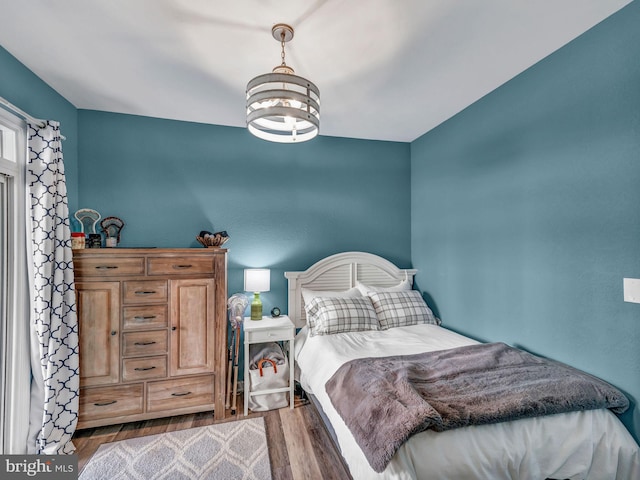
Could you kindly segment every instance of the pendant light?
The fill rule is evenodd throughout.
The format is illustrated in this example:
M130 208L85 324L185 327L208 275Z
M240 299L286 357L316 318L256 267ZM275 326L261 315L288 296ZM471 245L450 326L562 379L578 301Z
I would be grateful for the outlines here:
M285 43L293 39L294 31L291 26L284 24L276 24L272 29L272 36L281 43L281 64L272 69L272 73L260 75L252 79L247 85L246 93L247 123L248 130L254 135L268 141L283 143L300 143L316 137L319 131L320 109L319 89L312 82L294 74L294 69L285 63Z

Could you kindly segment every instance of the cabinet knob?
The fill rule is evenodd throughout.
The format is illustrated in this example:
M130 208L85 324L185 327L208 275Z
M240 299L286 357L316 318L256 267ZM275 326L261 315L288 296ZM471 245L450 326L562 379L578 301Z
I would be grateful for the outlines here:
M171 330L174 331L178 328L176 326L172 326Z
M114 331L109 332L111 333L111 336L115 336L117 333L118 332L114 330Z

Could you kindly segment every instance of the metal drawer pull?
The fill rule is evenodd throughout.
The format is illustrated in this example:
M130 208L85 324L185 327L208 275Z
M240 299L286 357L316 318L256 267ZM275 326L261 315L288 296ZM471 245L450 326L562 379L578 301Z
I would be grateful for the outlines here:
M151 341L149 342L135 342L134 345L141 346L151 345L157 343L156 341Z
M117 403L116 399L111 401L102 403L94 403L95 406L106 406L111 405Z
M154 315L151 316L136 316L132 318L137 321L144 321L154 319L157 317Z
M173 265L173 268L176 269L185 269L192 268L193 265L189 264L184 264L186 265Z
M133 369L136 371L146 371L151 370L157 368L154 366L150 366L152 367L140 367Z
M95 269L102 269L100 270L109 269L117 269L118 267L119 266L109 265L103 265L99 266L96 266Z
M156 291L135 291L135 294L138 295L149 295L157 293Z
M173 393L170 395L177 397L190 395L192 393L190 390L189 392L183 393Z

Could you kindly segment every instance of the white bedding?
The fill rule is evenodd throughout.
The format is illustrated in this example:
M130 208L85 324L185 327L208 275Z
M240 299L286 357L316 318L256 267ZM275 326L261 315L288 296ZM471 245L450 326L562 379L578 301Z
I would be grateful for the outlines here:
M484 479L504 479L539 480L547 478L564 479L614 479L623 480L640 479L640 449L630 434L614 414L607 410L597 410L548 416L495 424L469 427L441 432L426 431L413 436L397 453L383 474L376 473L369 465L358 445L327 396L325 384L341 365L354 358L401 355L440 350L477 343L473 340L441 327L425 324L380 331L370 331L308 337L304 328L296 338L296 360L302 387L316 396L334 429L343 455L354 479Z

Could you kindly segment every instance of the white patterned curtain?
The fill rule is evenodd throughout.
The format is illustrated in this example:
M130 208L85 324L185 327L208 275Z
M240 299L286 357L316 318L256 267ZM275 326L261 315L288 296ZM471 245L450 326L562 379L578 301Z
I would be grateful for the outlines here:
M73 453L75 449L71 440L77 423L79 383L78 330L76 311L67 196L59 126L58 122L48 121L43 128L29 124L28 145L29 155L26 172L27 204L27 225L30 249L28 262L31 296L31 359L32 377L30 430L28 452L48 455Z

